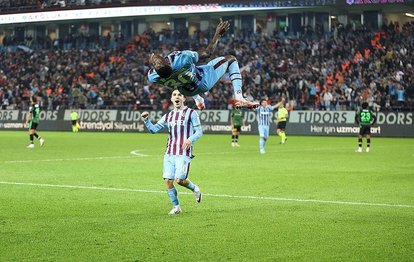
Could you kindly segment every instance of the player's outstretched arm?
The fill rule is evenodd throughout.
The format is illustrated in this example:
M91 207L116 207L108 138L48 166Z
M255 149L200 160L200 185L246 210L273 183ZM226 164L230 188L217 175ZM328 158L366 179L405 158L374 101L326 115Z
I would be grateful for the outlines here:
M145 124L149 132L153 134L157 133L161 130L166 126L165 115L158 121L155 125L151 123L151 122L149 119L149 113L146 111L141 114L142 119L144 120L144 124Z
M282 100L273 106L273 109L277 109L285 102L285 98L282 98Z
M199 58L207 58L211 56L213 52L216 48L219 40L222 35L230 29L230 23L227 21L223 21L220 19L219 25L218 23L214 36L210 43L205 50L197 52L199 53Z

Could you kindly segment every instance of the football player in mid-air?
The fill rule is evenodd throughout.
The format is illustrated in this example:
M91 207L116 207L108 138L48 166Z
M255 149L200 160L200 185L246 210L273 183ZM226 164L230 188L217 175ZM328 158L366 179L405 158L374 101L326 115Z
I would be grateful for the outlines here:
M200 203L202 195L198 186L194 184L188 179L188 175L190 166L190 162L193 157L193 145L202 135L202 130L199 118L196 111L184 106L185 96L178 91L180 90L173 90L171 99L174 109L164 115L155 125L150 122L148 112L143 112L141 115L148 130L152 133L156 133L164 128L168 128L169 133L166 151L164 157L163 177L166 183L167 191L169 197L173 205L173 209L168 214L173 215L180 214L182 211L179 203L177 191L174 185L174 181L178 184L191 190L194 194L196 202Z
M174 51L165 57L155 54L151 54L149 61L153 68L148 71L148 78L150 82L155 83L178 90L185 96L192 96L196 103L198 109L203 110L205 106L204 101L200 94L209 91L223 76L228 71L232 84L237 107L254 108L260 105L256 102L249 102L243 97L242 88L242 78L239 66L235 56L229 55L215 58L204 65L196 65L200 59L209 58L217 46L219 39L225 32L229 30L230 26L229 22L220 20L212 40L206 48L197 52L189 50L179 51Z
M30 100L31 100L31 105L29 109L29 111L26 117L25 127L26 125L29 129L29 133L30 143L27 147L28 148L33 148L35 147L34 142L34 138L35 136L38 140L39 139L40 146L44 145L45 141L42 137L38 135L37 130L37 128L39 124L40 111L40 107L37 101L37 97L33 96Z
M371 140L371 126L375 124L376 122L376 117L373 113L369 108L369 104L367 102L363 102L361 106L362 110L358 111L355 117L355 119L356 123L360 126L360 130L358 136L358 150L357 148L356 152L361 153L362 151L362 140L363 136L365 136L367 141L366 148L366 150L367 154L370 150Z

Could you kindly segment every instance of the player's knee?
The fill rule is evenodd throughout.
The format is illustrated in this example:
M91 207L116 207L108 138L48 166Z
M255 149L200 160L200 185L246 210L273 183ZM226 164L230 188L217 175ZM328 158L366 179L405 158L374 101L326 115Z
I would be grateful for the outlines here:
M168 179L169 178L164 178L165 181L167 185L173 185L174 180Z
M177 178L176 177L175 181L177 184L182 185L184 184L184 180Z
M233 62L237 61L237 58L235 56L231 55L226 55L225 57L229 64L233 63Z

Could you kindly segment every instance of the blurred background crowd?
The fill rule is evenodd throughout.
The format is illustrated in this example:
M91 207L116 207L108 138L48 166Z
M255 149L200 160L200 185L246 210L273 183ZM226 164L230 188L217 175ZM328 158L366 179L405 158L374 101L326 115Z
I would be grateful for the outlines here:
M132 0L0 0L0 10L3 11L29 10L38 9L49 9L59 7L82 6L87 6L107 4L118 4L116 3L124 4ZM140 2L140 0L135 0L132 2Z
M336 24L328 35L310 27L303 27L298 37L288 37L283 32L274 32L274 36L269 37L262 33L236 29L234 34L223 37L212 58L231 53L237 57L243 76L243 90L248 99L256 100L267 99L273 104L285 96L289 110L354 110L363 101L367 101L374 110L412 111L414 107L414 23L399 24L391 22L375 32L362 26ZM29 36L22 41L7 36L0 47L0 101L2 109L28 109L30 95L38 95L41 99L41 105L44 109L53 110L76 107L86 109L125 109L129 110L148 109L168 109L170 105L169 97L171 90L149 83L146 76L149 69L148 58L152 52L166 54L174 50L196 50L206 47L214 32L214 27L209 30L188 35L187 31L164 31L156 33L150 30L126 40L121 34L102 36L82 34L72 34L59 39L33 39ZM204 94L207 109L231 109L233 92L229 79L225 77L208 93ZM190 98L187 102L192 106Z
M47 9L49 10L58 8L83 7L81 6L90 7L97 6L102 7L109 6L116 6L132 4L137 5L146 5L152 2L163 3L168 4L175 1L167 0L0 0L0 12L13 12L17 11Z

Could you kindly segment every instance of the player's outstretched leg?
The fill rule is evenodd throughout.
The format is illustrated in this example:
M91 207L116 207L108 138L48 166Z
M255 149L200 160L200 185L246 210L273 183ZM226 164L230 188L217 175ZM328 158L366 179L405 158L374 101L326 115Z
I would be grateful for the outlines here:
M258 102L247 101L243 96L242 87L242 78L239 66L236 57L235 57L231 55L228 55L225 57L228 62L228 71L233 88L236 102L235 103L236 108L246 108L253 109L259 106Z

